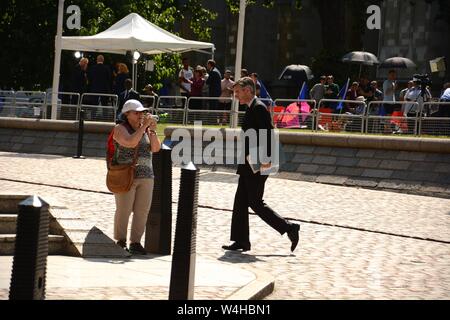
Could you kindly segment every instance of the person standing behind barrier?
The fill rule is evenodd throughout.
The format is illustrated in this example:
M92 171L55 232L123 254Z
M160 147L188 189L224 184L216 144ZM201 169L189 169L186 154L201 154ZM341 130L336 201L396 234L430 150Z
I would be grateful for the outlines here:
M415 117L417 112L421 112L423 107L423 103L429 101L431 98L431 94L427 88L425 88L424 98L421 95L421 80L413 77L413 87L408 90L405 95L405 101L416 102L418 103L418 107L413 103L404 105L404 116L411 117Z
M375 80L370 83L372 91L373 91L373 96L372 101L382 101L384 100L384 96L382 91L378 89L378 84ZM384 106L381 104L376 104L371 107L370 113L373 115L383 115L387 112L384 111Z
M216 62L214 60L210 59L207 63L208 77L206 81L207 86L208 84L209 90L209 97L216 98L216 97L220 97L221 93L221 81L222 77L220 72L217 68L216 66ZM217 110L218 100L210 100L209 103L209 109L212 110Z
M75 70L73 71L71 85L72 83L72 89L71 87L72 92L79 93L80 95L80 99L83 93L87 92L88 86L88 80L87 73L89 60L86 58L82 58L79 62L75 67ZM77 98L73 96L72 95L71 104L73 104L77 103Z
M228 99L223 99L219 100L219 109L227 111L231 111L232 102L229 98L232 98L233 94L233 92L232 88L235 82L231 80L231 72L230 70L226 70L224 74L224 78L221 81L221 93L220 98L226 98ZM219 120L219 124L226 124L228 121L227 113L223 113L222 118L223 119Z
M450 82L448 82L444 84L444 90L441 96L440 97L440 102L445 102L450 103ZM450 105L440 105L439 108L438 114L437 114L439 117L443 117L450 118Z
M399 94L399 101L405 101L405 97L407 92L412 88L414 84L412 80L410 80L409 82L408 80L407 87L401 90ZM402 112L404 108L402 106Z
M333 75L329 75L328 77L327 75L327 83L325 87L325 93L324 95L325 99L338 99L339 97L339 90L340 92L339 86L335 83L334 82L334 77ZM327 102L328 105L335 113L336 109L337 103L333 103Z
M309 94L311 99L315 100L317 106L319 105L319 101L323 99L325 94L325 88L326 80L326 76L322 75L320 78L320 82L314 85L310 91Z
M191 88L193 77L194 76L192 67L189 66L189 59L185 57L182 60L183 67L180 71L178 75L180 88L180 94L185 97L189 99L191 92Z
M156 121L147 114L142 113L148 110L137 100L127 100L123 107L124 122L115 126L113 138L115 150L111 164L129 164L133 163L135 148L137 148L137 155L135 175L133 183L130 190L125 193L114 193L116 208L114 222L114 237L117 241L118 245L127 250L127 238L128 222L132 211L133 217L131 227L130 241L129 250L131 254L146 254L145 250L140 243L144 232L149 212L151 206L154 182L154 174L152 164L152 153L159 152L161 145L160 141L155 131L157 126Z
M202 97L203 95L203 87L205 83L205 81L202 76L203 76L203 73L201 69L195 69L194 72L194 76L191 87L191 92L190 96L193 97ZM202 100L200 99L191 99L190 101L189 108L192 109L197 110L202 109Z
M395 91L397 86L396 83L397 74L395 70L390 70L388 73L388 79L383 82L383 87L384 101L396 102ZM393 110L394 110L395 106L394 104L385 104L384 107L386 114L392 114Z
M125 90L120 93L118 99L118 107L117 111L116 116L119 117L123 107L126 102L127 101L131 99L138 100L140 100L140 96L139 93L132 88L132 81L130 78L126 78L124 82Z
M153 87L151 84L147 84L142 91L143 91L143 95L149 96L144 98L143 97L143 101L144 107L149 108L155 107L157 102L158 96L159 95L155 92L154 91Z
M126 88L125 87L125 80L130 78L129 71L127 65L123 63L118 63L118 72L115 78L114 83L113 93L117 95L118 95L123 92Z
M282 235L286 233L291 242L291 251L294 251L298 243L300 226L289 222L274 211L264 202L263 198L265 185L268 175L261 174L261 171L254 173L246 159L244 164L239 164L237 172L239 179L234 201L231 228L231 233L230 240L234 242L230 245L225 245L221 247L226 250L236 251L240 250L247 251L251 249L249 234L249 207L263 220ZM266 142L258 139L257 145L250 145L249 141L245 138L245 154L246 158L250 154L249 150L254 148L267 150L267 155L271 157L271 135L273 128L271 117L269 112L264 104L255 96L256 90L255 85L252 79L247 76L236 81L233 88L235 97L242 104L246 105L247 107L242 126L244 133L250 130L256 130L256 134L259 134L260 130L268 130ZM261 170L268 169L271 167L272 163L261 163Z
M104 65L104 55L97 55L97 64L89 68L88 73L89 88L89 92L94 93L111 94L112 74L111 70L108 66ZM108 104L109 97L102 96L98 96L93 98L93 104L98 105L99 103L103 106L109 105Z

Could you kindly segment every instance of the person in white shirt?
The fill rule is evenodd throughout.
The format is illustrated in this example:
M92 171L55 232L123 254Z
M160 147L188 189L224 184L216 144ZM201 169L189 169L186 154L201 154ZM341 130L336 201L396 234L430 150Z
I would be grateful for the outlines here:
M390 70L388 73L388 79L383 82L383 87L384 101L386 101L395 102L396 100L395 94L396 86L396 82L397 74L395 70ZM387 114L392 114L395 105L393 104L386 104L385 103L384 108Z
M185 57L182 60L183 67L180 71L178 77L179 77L180 91L181 95L187 97L187 98L190 96L191 88L193 77L193 70L189 65L189 59Z
M405 95L405 101L418 102L418 110L416 105L413 103L404 105L404 111L403 109L404 116L415 116L417 112L421 112L423 107L423 103L431 99L431 94L427 87L425 90L425 94L422 98L421 93L421 81L415 77L413 80L413 87L408 90Z

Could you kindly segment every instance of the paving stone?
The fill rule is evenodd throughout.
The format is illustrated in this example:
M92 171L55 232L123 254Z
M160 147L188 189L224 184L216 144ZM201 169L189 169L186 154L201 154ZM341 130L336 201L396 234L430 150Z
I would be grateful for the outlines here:
M386 169L403 170L407 170L411 163L410 161L405 161L387 160L383 160L379 165L378 167L381 169Z
M381 160L373 159L362 159L358 162L357 166L359 167L368 168L377 168L381 162Z
M317 169L318 171L319 166L314 164L312 165L306 164L302 164L298 166L297 171L297 172L308 173L316 173Z
M317 164L330 165L334 165L336 162L336 157L321 156L317 155L313 157L312 163Z
M347 178L345 177L336 176L326 175L320 175L316 180L316 182L321 183L337 185L344 185L344 184L347 180Z
M391 170L385 170L369 169L365 169L363 172L362 177L382 178L388 178L392 175L393 171Z
M292 160L292 162L297 163L311 163L314 157L313 155L305 154L296 154Z
M336 163L337 166L351 167L355 167L360 161L360 159L356 158L350 158L338 157Z

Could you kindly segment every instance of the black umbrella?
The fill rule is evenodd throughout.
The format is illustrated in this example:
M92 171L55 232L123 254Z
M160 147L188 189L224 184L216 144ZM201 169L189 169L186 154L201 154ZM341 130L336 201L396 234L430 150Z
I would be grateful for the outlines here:
M369 52L361 51L354 51L346 54L342 57L342 62L347 63L351 63L358 64L360 65L359 72L359 78L361 75L362 65L374 66L375 65L379 64L379 61L377 57L373 54Z
M354 51L348 53L342 57L342 62L359 64L364 65L374 65L379 64L379 61L377 57L373 54L369 52L361 51Z
M392 57L385 60L380 64L379 68L397 68L401 69L416 68L416 64L411 60L407 58L401 57Z
M313 79L314 77L311 70L308 66L304 65L290 65L285 67L285 68L282 72L279 77L279 80L289 80L297 83L297 84Z

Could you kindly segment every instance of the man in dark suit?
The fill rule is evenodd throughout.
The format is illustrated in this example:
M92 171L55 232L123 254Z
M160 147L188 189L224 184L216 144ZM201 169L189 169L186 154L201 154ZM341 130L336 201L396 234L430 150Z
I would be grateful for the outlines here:
M263 220L282 235L286 232L291 242L291 251L294 251L298 243L300 226L297 224L289 222L275 212L264 202L263 198L265 183L268 177L267 171L273 165L270 163L263 163L262 159L260 165L260 170L255 173L247 159L250 153L250 149L258 148L262 148L266 150L266 154L271 158L271 134L273 127L270 114L264 104L255 96L256 90L255 84L250 77L245 77L235 82L233 87L235 96L241 104L247 105L247 108L242 126L244 133L252 129L259 135L260 130L268 130L267 140L256 139L256 145L252 145L252 139L245 139L245 164L239 164L237 172L240 176L234 202L231 229L231 235L230 240L235 242L230 245L226 245L222 246L223 249L237 251L239 250L246 251L250 250L251 246L249 236L249 215L248 210L249 206ZM259 137L263 138L264 134Z
M103 55L97 55L97 64L89 68L88 73L89 88L89 92L94 93L111 94L112 78L112 74L111 70L108 66L104 65L104 59ZM104 96L98 96L93 103L97 105L99 100L100 100L102 106L107 106L109 98Z
M132 80L128 78L124 81L125 90L119 94L118 99L118 105L117 116L121 113L122 109L123 106L126 101L132 99L136 100L140 100L140 96L139 93L132 88Z

